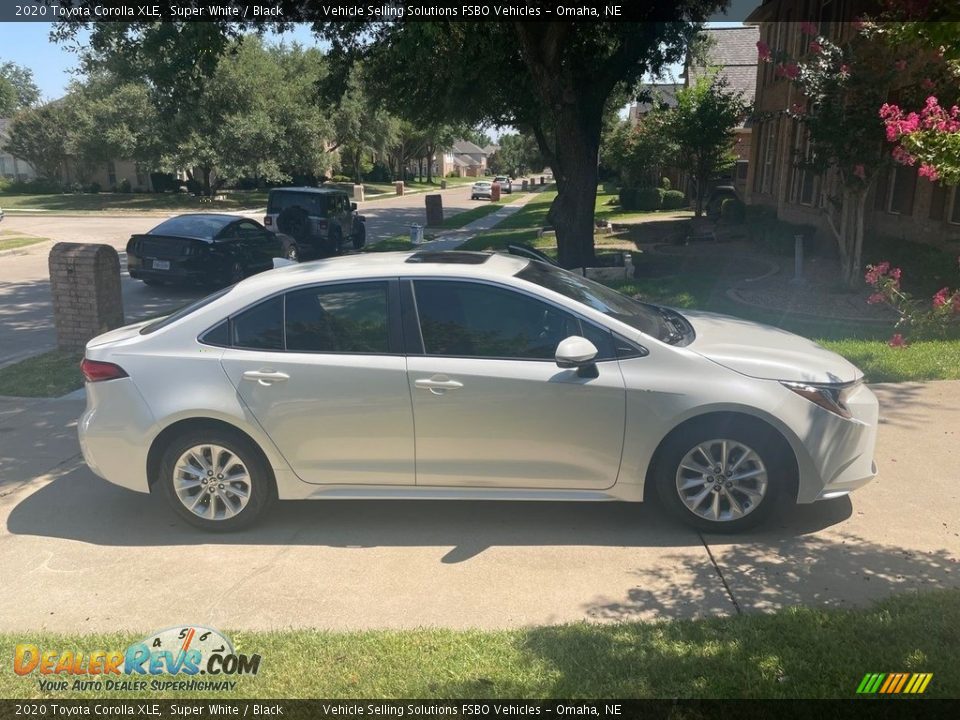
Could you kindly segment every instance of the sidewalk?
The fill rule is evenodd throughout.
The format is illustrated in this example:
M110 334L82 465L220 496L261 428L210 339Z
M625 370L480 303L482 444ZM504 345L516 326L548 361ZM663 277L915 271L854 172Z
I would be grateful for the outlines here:
M881 422L876 457L881 476L849 498L792 508L755 532L740 536L705 536L666 520L656 504L347 501L281 502L263 524L242 533L215 535L195 531L177 520L158 497L129 492L98 479L82 464L75 432L82 401L0 398L0 577L18 580L0 584L0 632L145 630L189 621L242 630L293 627L344 629L437 627L495 629L583 621L651 620L760 612L789 606L854 607L897 593L960 587L960 536L957 439L960 434L960 381L874 385L881 402ZM239 602L194 609L187 619L177 598L230 596ZM30 587L30 602L23 601L23 587Z
M492 229L501 222L518 211L543 190L531 191L524 197L502 206L496 211L474 221L460 228L440 233L433 240L425 241L417 247L421 249L432 251L440 251L453 250L480 233Z

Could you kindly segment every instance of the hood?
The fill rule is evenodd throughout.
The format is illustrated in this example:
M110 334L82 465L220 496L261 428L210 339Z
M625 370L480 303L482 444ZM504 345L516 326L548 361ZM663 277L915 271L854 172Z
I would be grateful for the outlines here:
M861 371L844 358L807 339L781 329L733 317L713 313L683 310L682 314L695 329L696 338L687 348L717 363L742 374L756 378L811 383L843 383L852 382L862 377Z

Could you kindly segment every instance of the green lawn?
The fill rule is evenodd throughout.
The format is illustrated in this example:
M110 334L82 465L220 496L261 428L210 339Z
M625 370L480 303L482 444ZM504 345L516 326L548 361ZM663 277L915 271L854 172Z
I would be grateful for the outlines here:
M503 205L511 203L523 196L521 192L511 194L503 194L499 200L486 203L462 212L456 214L444 219L444 222L439 227L443 229L457 229L493 213L500 209Z
M57 397L77 389L83 385L84 380L79 368L79 364L82 358L82 353L52 351L27 359L0 369L0 396L37 397Z
M773 613L655 623L579 624L500 631L457 631L438 629L351 632L295 631L229 633L239 652L262 655L259 675L241 678L233 697L254 698L856 698L855 690L867 672L933 672L925 697L960 698L960 665L956 661L960 640L960 590L898 595L864 610L819 610L797 607ZM0 650L10 659L16 643L31 642L43 648L78 651L123 649L146 633L70 634L33 632L0 635ZM18 678L7 661L0 670L0 698L56 697L39 691L36 677ZM149 693L149 697L204 696L196 693ZM73 692L59 697L105 696L105 692ZM109 693L109 697L146 697L148 693Z
M19 235L11 231L6 231L0 230L0 251L14 249L48 241L48 239L43 237Z
M546 216L553 200L556 196L556 190L550 189L542 192L514 214L506 218L493 229L478 234L466 242L460 249L467 250L501 250L514 243L537 244L537 231L547 223Z
M229 191L222 194L226 199L207 202L188 194L172 193L105 193L89 194L85 193L26 195L0 194L0 205L5 211L14 213L21 209L42 210L53 213L120 212L140 213L152 211L189 211L232 210L261 208L266 205L267 191Z
M618 188L611 185L601 185L598 189L595 205L595 218L607 220L614 223L634 223L657 219L682 218L691 218L695 215L692 210L684 209L677 210L639 211L625 212L620 209Z

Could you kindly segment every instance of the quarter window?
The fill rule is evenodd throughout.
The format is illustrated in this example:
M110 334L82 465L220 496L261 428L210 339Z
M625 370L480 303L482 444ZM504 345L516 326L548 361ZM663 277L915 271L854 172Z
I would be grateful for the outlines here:
M580 323L574 316L546 303L516 292L484 284L452 281L424 281L414 282L418 314L426 355L553 360L558 343L568 336L581 334Z
M314 287L288 293L286 297L285 325L287 350L305 352L356 353L387 353L389 344L387 300L387 283L376 282Z
M267 300L241 313L231 320L232 346L240 348L266 350L283 350L283 299L281 295Z

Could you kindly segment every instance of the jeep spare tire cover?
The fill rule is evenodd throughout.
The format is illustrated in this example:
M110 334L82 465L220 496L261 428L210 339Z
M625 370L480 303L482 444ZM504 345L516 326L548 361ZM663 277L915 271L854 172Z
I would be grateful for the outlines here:
M297 206L293 206L283 210L278 216L277 225L279 231L295 238L301 238L309 235L309 214L304 208Z

